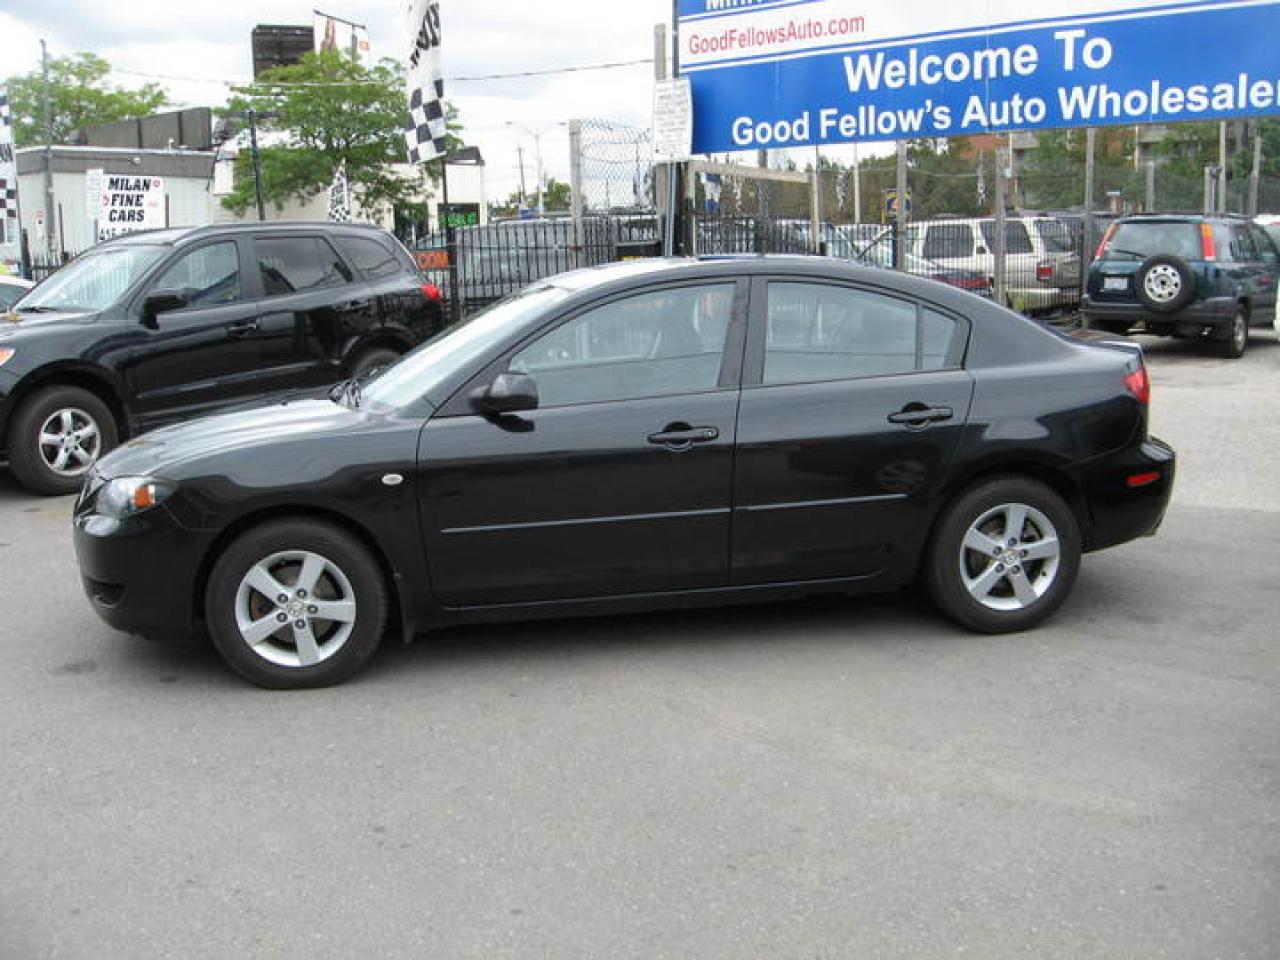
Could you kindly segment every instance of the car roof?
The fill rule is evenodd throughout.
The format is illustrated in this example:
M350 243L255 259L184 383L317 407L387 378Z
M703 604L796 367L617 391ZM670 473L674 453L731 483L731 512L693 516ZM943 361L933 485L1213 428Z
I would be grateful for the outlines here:
M292 233L304 230L309 232L350 233L360 232L386 234L384 229L374 224L349 222L290 220L270 221L245 221L214 224L192 227L169 228L129 233L104 242L98 246L169 245L182 245L212 236L233 236L248 233Z

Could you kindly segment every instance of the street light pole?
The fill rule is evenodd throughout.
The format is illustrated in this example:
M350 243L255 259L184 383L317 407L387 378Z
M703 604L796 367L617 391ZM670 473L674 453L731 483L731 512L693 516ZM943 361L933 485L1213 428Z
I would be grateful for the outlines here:
M540 218L545 212L543 185L544 174L540 144L541 136L552 127L565 126L561 121L543 129L535 130L518 121L508 120L505 125L521 130L534 140L535 150L536 196L537 211ZM523 156L522 149L518 143L517 150L521 157L521 170L523 174Z

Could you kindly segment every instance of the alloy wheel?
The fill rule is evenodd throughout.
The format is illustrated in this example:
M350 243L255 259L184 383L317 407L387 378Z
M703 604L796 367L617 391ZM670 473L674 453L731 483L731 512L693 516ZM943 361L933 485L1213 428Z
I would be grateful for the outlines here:
M354 590L346 574L334 562L319 554L304 550L289 550L272 554L252 565L242 578L235 599L235 621L243 641L254 653L273 664L286 667L308 667L326 660L336 654L348 640L356 623L357 609Z
M37 441L41 458L51 471L61 477L74 477L86 473L101 453L102 441L100 428L92 416L83 410L75 407L66 407L55 411L47 417L40 430Z
M962 541L958 557L963 585L972 599L994 611L1018 611L1029 608L1048 592L1058 574L1062 549L1055 526L1043 512L1024 503L1005 503L987 510L970 525Z

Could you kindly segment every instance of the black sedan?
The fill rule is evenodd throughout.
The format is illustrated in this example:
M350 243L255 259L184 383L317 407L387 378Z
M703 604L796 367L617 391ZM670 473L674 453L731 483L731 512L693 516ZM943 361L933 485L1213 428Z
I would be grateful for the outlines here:
M613 612L897 588L921 581L943 611L970 628L990 632L1028 629L1058 608L1072 587L1082 553L1153 533L1162 519L1174 481L1174 451L1147 434L1148 380L1139 349L1121 343L1075 341L977 297L937 283L819 258L630 262L543 280L422 346L372 379L143 435L103 459L87 480L74 514L74 539L86 590L95 610L116 628L154 636L206 632L233 669L264 687L334 684L358 670L388 633L407 639L436 625Z

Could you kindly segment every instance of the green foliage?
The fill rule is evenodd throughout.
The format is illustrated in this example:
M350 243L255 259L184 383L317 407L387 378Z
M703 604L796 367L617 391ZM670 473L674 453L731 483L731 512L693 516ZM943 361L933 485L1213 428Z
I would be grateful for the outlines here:
M147 116L165 106L167 92L159 84L149 83L136 90L117 88L106 81L111 65L96 54L82 53L49 59L49 69L52 143L69 143L73 131L87 126ZM42 70L37 68L27 73L8 77L6 81L10 97L15 141L18 147L45 143L43 100L44 84Z
M222 115L232 117L243 128L242 115L249 109L257 111L264 199L280 208L290 199L306 201L328 187L339 164L345 160L348 180L355 198L365 208L385 202L402 208L423 191L426 176L436 180L438 164L431 164L407 177L388 165L406 162L407 156L401 125L407 110L404 76L400 68L389 60L369 69L340 51L307 52L298 64L274 68L250 85L238 88ZM236 160L233 192L222 200L225 207L240 214L255 204L251 151L242 149ZM450 130L458 130L455 109L449 106ZM456 149L462 142L451 132L450 149Z

